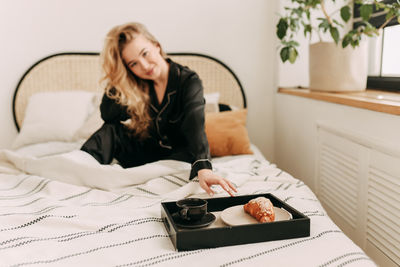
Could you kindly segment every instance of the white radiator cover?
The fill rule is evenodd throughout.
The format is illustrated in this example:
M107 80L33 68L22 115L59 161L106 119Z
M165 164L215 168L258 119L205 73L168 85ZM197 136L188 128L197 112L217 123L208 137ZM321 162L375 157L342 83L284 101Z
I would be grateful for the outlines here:
M323 122L317 122L318 138L316 164L316 182L317 194L328 213L349 237L362 248L381 266L400 266L400 146L396 144L385 144L385 140L380 140L347 130L335 127Z

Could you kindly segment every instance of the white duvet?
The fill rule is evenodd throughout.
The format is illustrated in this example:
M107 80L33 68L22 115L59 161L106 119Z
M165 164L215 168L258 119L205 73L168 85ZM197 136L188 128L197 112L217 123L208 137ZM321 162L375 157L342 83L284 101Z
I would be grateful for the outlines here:
M254 146L255 155L245 155L217 158L212 161L216 172L232 181L238 188L238 194L271 193L309 217L311 221L311 233L309 237L183 252L176 252L160 218L161 201L171 201L190 196L209 198L200 187L197 180L188 181L190 165L182 162L165 160L134 168L124 169L117 165L100 165L91 156L79 150L80 143L66 143L54 142L23 147L16 151L0 150L0 266L227 266L375 266L373 262L331 221L315 196L306 185L264 159ZM220 188L216 187L216 197L227 196Z

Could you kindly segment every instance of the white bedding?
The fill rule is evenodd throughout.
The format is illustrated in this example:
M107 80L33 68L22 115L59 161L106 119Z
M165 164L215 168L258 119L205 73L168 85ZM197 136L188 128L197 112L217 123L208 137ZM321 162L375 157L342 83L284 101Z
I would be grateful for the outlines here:
M190 164L176 161L161 161L134 168L124 169L116 165L102 166L87 154L78 150L81 143L51 142L24 147L14 151L0 150L0 266L191 266L376 266L373 262L331 221L315 196L306 185L264 159L254 146L255 155L246 155L217 158L213 160L214 171L228 178L237 185L239 194L271 193L309 217L311 221L311 233L310 237L183 252L176 252L168 236L160 217L161 201L171 201L190 196L209 198L200 188L197 181L188 181ZM215 188L218 192L215 197L228 196L225 192Z

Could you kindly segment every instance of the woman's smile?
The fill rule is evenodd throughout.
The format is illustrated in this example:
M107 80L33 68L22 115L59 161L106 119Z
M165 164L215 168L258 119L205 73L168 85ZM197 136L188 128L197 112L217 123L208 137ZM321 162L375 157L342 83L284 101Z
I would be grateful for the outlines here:
M154 72L154 67L151 68L151 69L146 72L147 77L148 76L151 76Z

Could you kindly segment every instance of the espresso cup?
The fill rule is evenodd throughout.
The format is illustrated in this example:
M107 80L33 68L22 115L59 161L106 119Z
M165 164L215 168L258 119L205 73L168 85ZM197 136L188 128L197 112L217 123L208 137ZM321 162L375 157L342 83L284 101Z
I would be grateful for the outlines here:
M179 208L178 213L180 217L184 220L193 222L201 220L206 214L207 212L207 201L199 198L185 198L187 199L182 199L176 202L176 204Z

